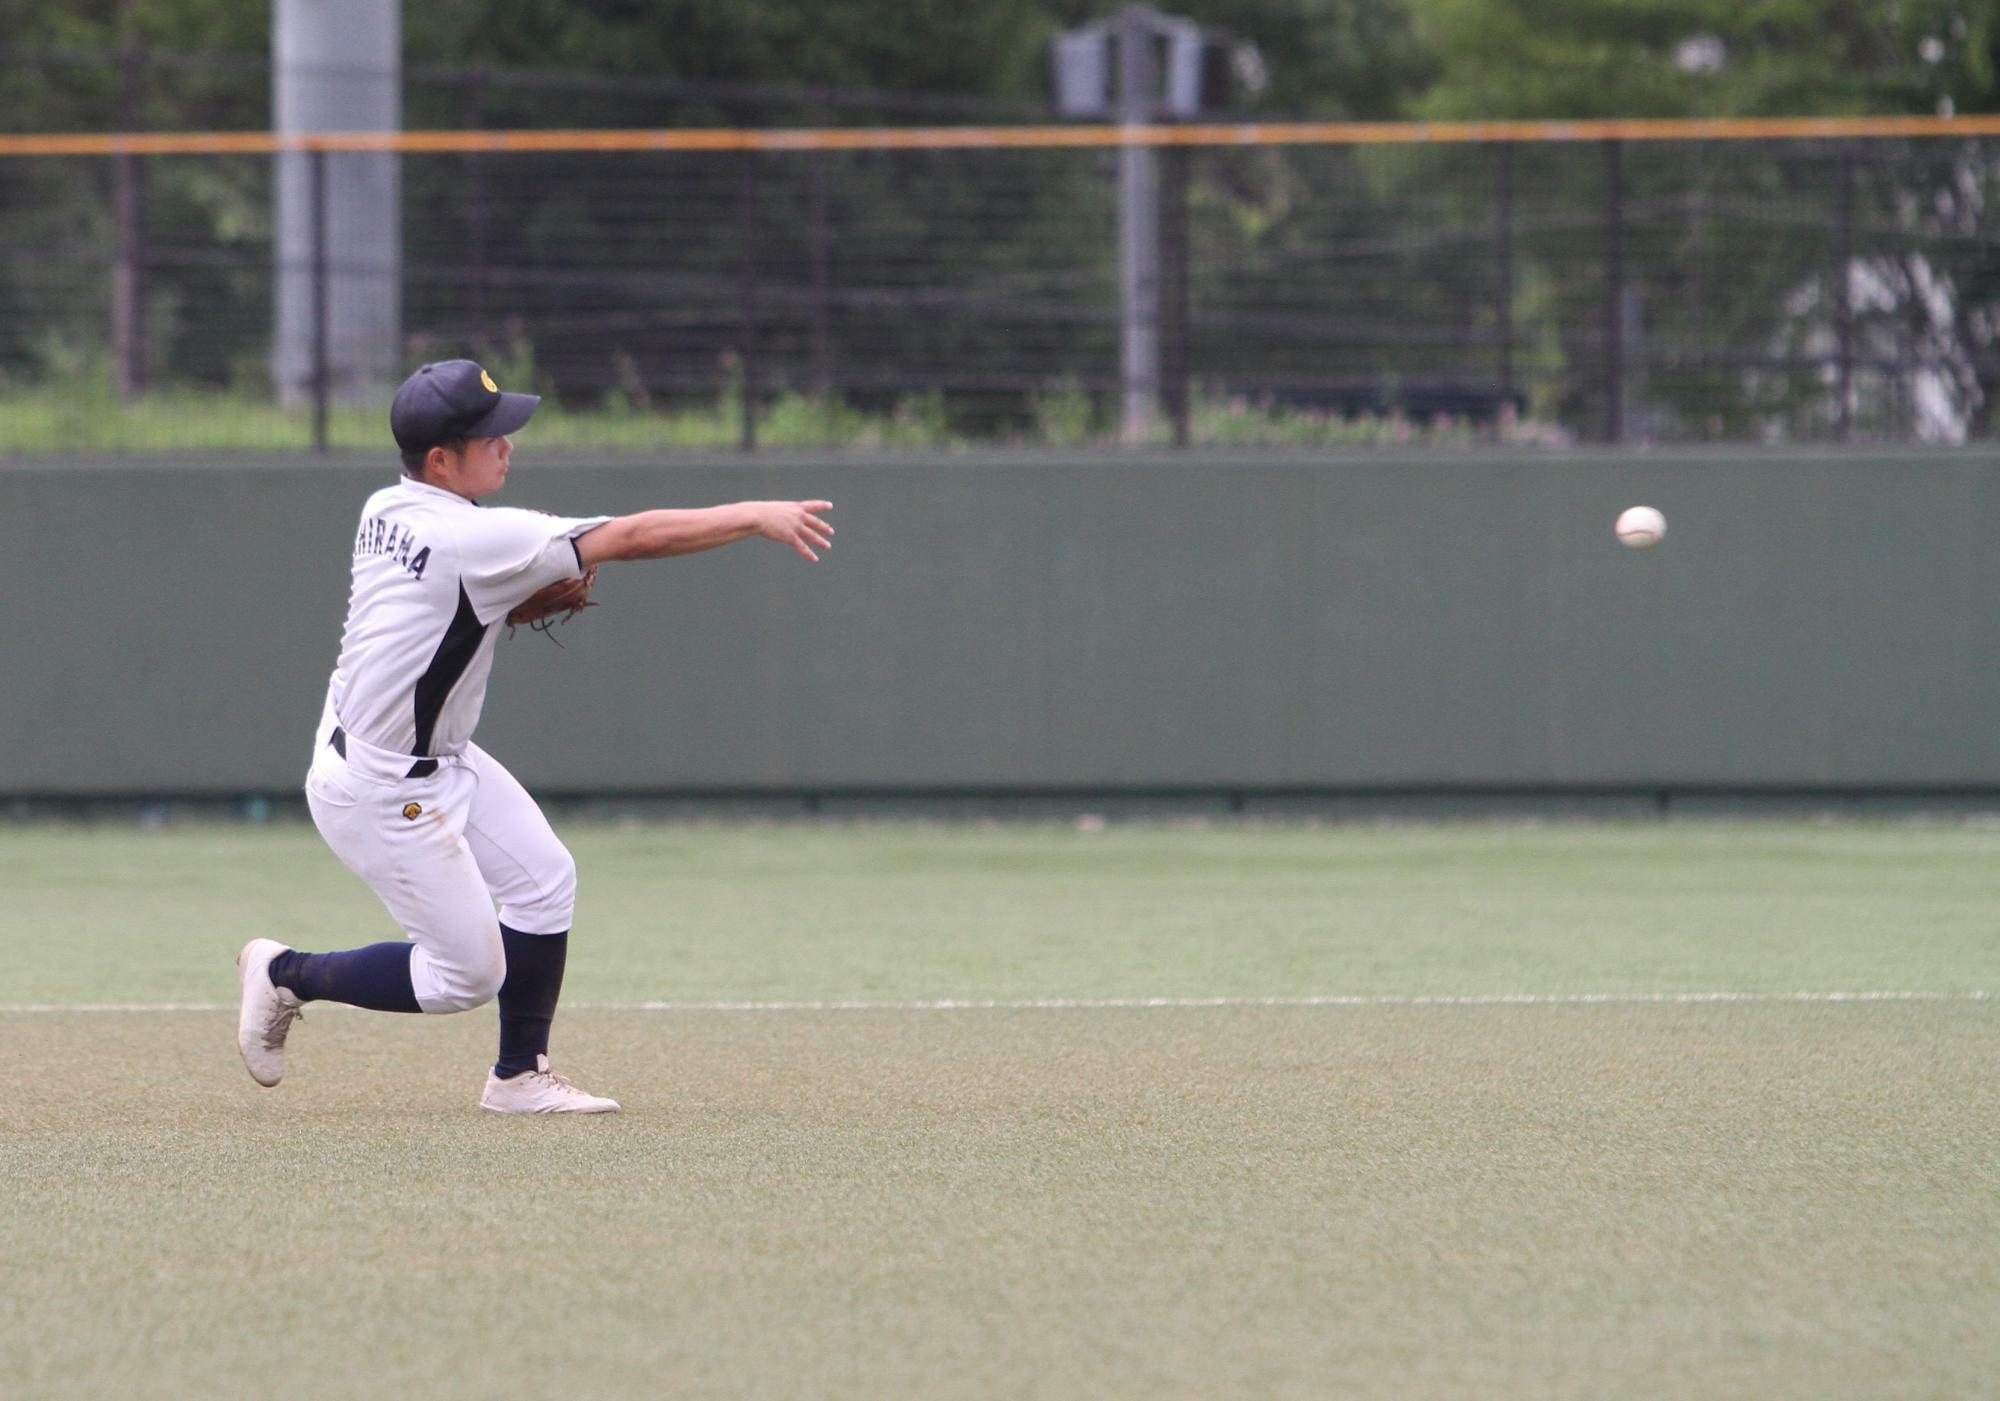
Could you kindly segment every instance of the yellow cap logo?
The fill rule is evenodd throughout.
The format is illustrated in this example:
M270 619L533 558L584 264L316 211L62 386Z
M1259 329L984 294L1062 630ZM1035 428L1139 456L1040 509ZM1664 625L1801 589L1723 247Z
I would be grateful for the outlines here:
M419 803L411 802L404 806L402 811L406 819L413 820L420 816L423 811Z
M482 369L480 377L483 385L489 392L499 393L497 385L489 373Z

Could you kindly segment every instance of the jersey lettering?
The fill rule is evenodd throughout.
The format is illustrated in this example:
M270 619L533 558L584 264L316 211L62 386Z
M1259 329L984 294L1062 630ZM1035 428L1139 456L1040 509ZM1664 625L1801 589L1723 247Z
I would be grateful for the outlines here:
M362 521L357 534L354 550L355 557L383 556L392 560L418 579L422 578L431 554L429 546L419 546L407 527L378 517L369 517Z
M480 720L500 622L511 608L543 586L581 574L573 539L607 518L569 518L510 508L487 508L407 476L373 493L357 514L347 626L328 691L329 705L348 735L399 754L432 757L462 754Z

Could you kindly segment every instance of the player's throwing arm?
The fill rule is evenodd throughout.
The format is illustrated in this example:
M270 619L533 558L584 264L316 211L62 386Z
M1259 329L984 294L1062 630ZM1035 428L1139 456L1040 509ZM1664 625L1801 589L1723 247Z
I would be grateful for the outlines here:
M754 501L694 509L660 509L619 517L567 517L481 504L506 482L513 441L539 402L536 396L504 393L478 364L461 360L423 366L398 389L389 415L404 475L367 499L355 537L347 621L303 786L315 824L335 854L380 897L404 938L330 953L304 953L267 938L253 939L241 950L238 1048L254 1080L271 1087L283 1077L286 1038L304 1003L322 999L387 1012L439 1014L499 1001L499 1052L478 1103L494 1113L596 1113L617 1110L617 1101L586 1093L549 1068L549 1035L563 976L577 881L576 865L533 799L496 759L472 742L503 625L541 623L585 609L599 565L693 554L754 537L776 541L813 563L832 541L828 501Z
M818 562L817 550L829 548L834 529L815 513L832 509L829 501L817 500L800 502L745 502L705 509L656 510L614 519L578 538L576 553L583 572L580 578L552 583L535 593L508 614L508 623L545 627L552 622L564 621L591 605L589 598L600 562L655 559L702 551L755 535L785 543L809 561Z
M832 509L828 500L801 501L757 501L700 509L660 509L617 518L582 535L577 542L578 559L585 570L610 561L659 559L703 551L755 536L788 545L807 561L818 562L818 551L829 548L834 529L818 514Z

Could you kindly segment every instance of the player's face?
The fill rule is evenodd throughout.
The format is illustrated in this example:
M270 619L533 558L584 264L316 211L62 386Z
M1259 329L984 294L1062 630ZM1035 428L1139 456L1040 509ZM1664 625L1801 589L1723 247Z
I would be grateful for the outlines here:
M469 499L485 496L499 490L504 485L511 453L511 441L507 436L467 439L462 449L441 448L442 462L433 462L432 480L435 484Z

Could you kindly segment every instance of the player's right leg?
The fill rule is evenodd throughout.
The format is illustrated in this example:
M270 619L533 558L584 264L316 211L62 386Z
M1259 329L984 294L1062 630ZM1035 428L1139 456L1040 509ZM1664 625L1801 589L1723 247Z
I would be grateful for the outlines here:
M585 1092L549 1068L549 1035L562 984L576 892L575 863L534 800L501 763L475 745L468 745L464 758L479 780L464 832L492 894L500 903L500 929L506 952L507 976L498 994L499 1052L481 1095L481 1108L500 1113L601 1113L619 1110L617 1101Z
M301 1003L324 999L381 1011L445 1013L471 1009L492 999L505 977L505 956L492 898L462 831L477 779L463 763L445 759L434 774L420 779L386 778L365 772L327 748L317 757L307 782L308 803L317 826L335 854L373 889L409 938L331 953L307 954L268 940L253 940L238 958L244 974L238 1044L250 1072L260 1084L274 1085L282 1075L285 1034Z

